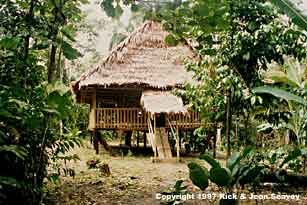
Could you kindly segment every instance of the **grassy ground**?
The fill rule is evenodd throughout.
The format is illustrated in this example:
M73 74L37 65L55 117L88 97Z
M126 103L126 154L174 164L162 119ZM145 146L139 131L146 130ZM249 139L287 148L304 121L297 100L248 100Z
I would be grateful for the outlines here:
M198 192L199 190L193 186L189 179L187 163L195 160L205 166L205 162L190 158L183 158L183 162L179 163L152 163L149 157L120 156L118 157L111 156L107 153L102 153L97 156L89 143L85 143L84 147L73 150L72 154L78 154L81 160L67 165L76 170L76 177L62 177L60 184L48 184L48 192L46 205L110 205L115 204L119 205L160 204L160 201L155 199L155 194L166 190L174 185L177 180L182 179L190 191ZM99 169L88 169L86 162L94 157L99 157L102 163L106 163L110 166L111 176L104 176ZM307 204L307 199L306 194L303 194L299 201L292 202L286 201L269 201L271 200L262 201L258 204L272 205L270 204ZM191 201L184 204L201 204L205 205L212 204L218 204L217 201L210 202L203 200L195 202ZM208 193L219 193L218 188L212 185L205 191ZM245 201L240 203L245 205L250 204L256 204L255 201ZM300 189L295 190L291 189L288 193L300 191L305 191ZM270 190L263 190L262 193L270 193Z

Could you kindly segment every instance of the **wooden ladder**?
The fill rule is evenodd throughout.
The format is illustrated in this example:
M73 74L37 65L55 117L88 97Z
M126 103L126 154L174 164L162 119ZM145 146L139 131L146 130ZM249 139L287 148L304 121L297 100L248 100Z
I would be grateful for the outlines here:
M156 132L155 134L157 147L159 158L159 159L163 160L164 159L172 159L172 155L171 150L168 139L168 134L167 136L166 128L162 127L164 128L156 128Z
M172 155L171 150L168 139L168 134L167 136L166 128L157 128L153 129L151 122L150 117L148 117L148 128L149 132L148 134L149 138L154 154L154 159L158 159L156 158L159 157L159 160L172 159Z

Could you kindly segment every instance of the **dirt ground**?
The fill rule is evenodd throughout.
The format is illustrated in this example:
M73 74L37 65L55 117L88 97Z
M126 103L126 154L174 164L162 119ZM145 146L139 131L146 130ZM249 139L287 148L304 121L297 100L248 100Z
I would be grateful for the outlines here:
M120 156L115 157L105 153L101 153L100 155L96 155L90 144L86 143L84 147L76 149L71 153L79 155L80 161L67 165L76 171L75 177L62 177L60 183L56 184L48 183L48 190L47 199L45 204L52 205L131 205L152 205L161 204L161 201L156 199L156 194L167 190L175 184L177 180L184 179L184 185L187 185L190 191L199 192L192 184L189 179L189 175L187 165L188 162L197 160L190 158L183 158L183 162L179 163L152 163L150 157ZM99 157L102 163L106 163L110 166L111 176L103 176L99 169L87 169L86 161L94 157ZM305 193L298 201L261 201L257 204L273 205L274 204L307 204L307 198ZM208 202L208 200L200 201L189 201L183 204L195 205L205 205L214 204L218 204L217 201ZM218 188L211 185L206 191L210 193L219 193ZM245 201L239 203L245 205L257 203L254 201ZM199 163L204 163L198 160Z
M49 184L51 192L48 198L50 203L65 205L80 204L94 204L99 205L108 204L160 204L155 199L155 193L165 190L169 187L174 185L176 181L180 179L188 181L188 169L185 163L152 163L150 157L141 157L125 156L113 157L106 153L96 155L94 151L90 145L86 145L85 147L74 150L74 153L79 154L80 160L75 163L68 165L76 170L76 177L62 177L60 184L56 185ZM102 163L106 163L110 166L111 176L107 177L102 175L98 169L87 169L86 161L94 157L99 157Z

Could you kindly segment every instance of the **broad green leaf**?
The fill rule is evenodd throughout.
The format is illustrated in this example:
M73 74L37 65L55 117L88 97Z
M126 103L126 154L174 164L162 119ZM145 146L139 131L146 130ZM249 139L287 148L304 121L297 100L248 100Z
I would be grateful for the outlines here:
M62 51L63 49L63 54L68 60L72 60L76 59L82 55L74 48L68 43L65 41L63 41L61 45Z
M18 187L19 185L18 181L14 178L10 177L2 176L0 176L0 185L3 184L1 185L6 185L14 187Z
M189 174L190 178L194 185L198 187L202 190L205 190L208 186L209 185L208 178L208 171L204 168L197 164L193 162L192 162L188 164L189 170Z
M200 156L200 159L202 159L206 161L206 162L212 166L212 168L214 168L221 167L221 166L218 161L213 158L209 155L207 154Z
M242 154L242 158L244 158L248 156L254 149L255 151L255 147L251 145L249 146L248 146L243 150Z
M257 87L252 89L253 92L258 94L261 93L270 94L276 97L281 98L288 101L293 101L301 104L306 106L307 105L307 101L303 98L301 97L284 90L280 89L280 88L265 86L260 86L262 87Z
M181 186L183 182L183 180L180 180L176 181L176 182L174 186L175 190L180 190Z
M14 118L16 117L9 112L9 111L2 109L0 111L0 116L2 116L6 118Z
M19 39L15 37L9 37L7 36L3 38L0 41L0 47L2 47L6 49L16 49L19 43Z
M103 0L100 5L104 10L106 12L107 16L114 18L116 15L115 7L113 5L113 0Z
M139 11L139 6L133 3L131 5L131 11L134 12L135 12Z
M307 18L303 13L303 11L298 9L291 0L272 0L272 3L277 6L291 18L293 22L294 23L300 27L305 30L307 30Z
M240 161L241 157L239 152L237 152L233 154L232 153L231 157L227 160L226 165L230 170L232 170L236 164Z
M4 145L0 146L0 153L3 152L8 152L12 153L17 157L21 159L25 159L24 158L27 154L25 149L22 147L15 145Z
M167 45L168 44L170 46L174 46L178 45L179 41L177 40L173 34L169 34L169 35L165 37L165 41Z
M301 67L300 63L296 60L289 58L286 59L288 65L287 74L287 78L288 76L289 80L296 84L297 87L300 87L301 85L304 73L302 72L303 70L299 67Z
M302 153L300 148L295 148L295 149L291 151L281 164L280 167L281 168L287 163L303 155L302 154Z
M231 175L229 171L224 168L220 167L215 167L217 168L212 168L209 173L209 177L211 181L221 187L226 187L230 185L231 183Z
M7 102L18 104L17 105L21 108L23 108L27 106L29 104L25 102L14 98L11 99Z
M115 8L115 18L120 18L123 13L123 10L119 4L117 4Z
M75 33L75 32L73 28L68 26L66 26L62 28L61 29L62 34L70 40L74 42L75 42L75 37L74 39Z

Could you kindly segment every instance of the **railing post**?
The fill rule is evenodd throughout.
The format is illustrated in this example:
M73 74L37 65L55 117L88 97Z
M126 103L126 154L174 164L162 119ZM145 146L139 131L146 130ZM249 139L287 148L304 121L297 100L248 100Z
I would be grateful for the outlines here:
M96 127L96 90L94 90L94 91L91 98L91 109L90 113L89 126L89 130L94 130Z
M179 137L179 130L178 121L176 121L176 148L177 158L177 162L180 162L180 147L179 144L180 146L179 142L180 138Z

